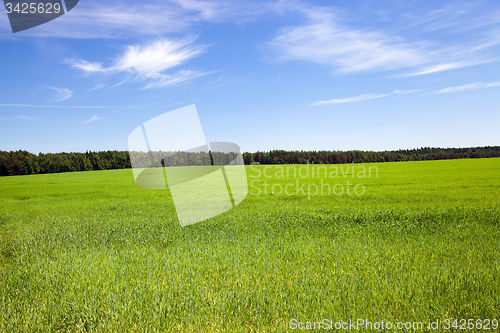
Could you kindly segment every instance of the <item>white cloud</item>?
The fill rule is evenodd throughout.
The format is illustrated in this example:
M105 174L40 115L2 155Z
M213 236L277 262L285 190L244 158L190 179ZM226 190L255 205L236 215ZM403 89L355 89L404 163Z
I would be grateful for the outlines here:
M375 29L371 26L366 28L361 19L356 22L346 20L347 15L341 15L326 7L315 7L295 6L291 10L301 14L307 19L304 24L280 30L276 36L267 44L278 56L279 60L298 60L318 63L332 68L339 73L345 73L415 68L414 72L405 76L423 75L472 66L497 61L497 56L493 53L489 52L489 48L500 44L500 34L498 30L484 29L484 25L492 25L500 23L500 18L480 12L468 10L469 5L447 7L427 14L410 17L399 14L405 18L393 25L380 25ZM475 27L483 27L482 31L468 32L472 27L466 28L468 35L461 30L470 23ZM441 30L439 34L435 33L431 35L425 32ZM462 35L456 35L460 30ZM453 38L448 36L454 34Z
M5 118L0 118L0 120L4 121L15 120L40 120L35 118L34 118L23 115L19 115L17 116L8 116Z
M55 102L60 102L68 99L72 97L73 93L74 92L69 89L65 88L58 88L49 86L49 87L57 92L56 96L54 97L52 101Z
M208 73L186 70L181 70L176 73L171 75L164 74L154 73L147 75L154 81L149 83L141 89L156 88L170 86L182 83L182 82L189 81L202 76L208 74Z
M400 28L405 29L416 28L421 31L426 32L444 31L461 32L499 23L500 21L500 10L488 8L485 12L479 1L472 1L470 2L458 2L439 9L433 10L422 15L417 13L404 15L403 20L399 22Z
M418 44L403 43L380 32L355 29L340 24L334 15L323 9L307 10L305 12L309 22L301 26L282 30L268 45L280 54L281 58L287 60L305 60L331 66L344 73L380 69L384 70L412 66L425 63L425 58Z
M103 84L98 84L93 87L87 90L90 91L88 92L98 90L105 87L105 85Z
M151 81L142 88L145 89L169 86L197 78L208 73L204 73L188 70L181 70L174 74L166 74L161 72L171 69L184 63L193 58L198 56L205 50L206 46L198 46L194 45L194 38L189 39L175 40L158 40L142 45L128 45L122 55L118 56L110 67L104 67L99 63L93 63L83 60L69 61L74 67L88 73L121 73L130 75L119 83L120 84L130 81L139 81L147 80Z
M74 61L72 64L74 67L86 72L106 72L107 70L103 68L101 64L99 63L91 63L87 61L83 60L77 60L79 61Z
M174 0L174 2L181 6L183 9L191 11L198 12L201 18L208 20L213 20L218 18L216 16L223 15L224 9L219 6L223 4L227 6L226 8L230 7L230 3L226 2L203 1L193 0Z
M29 29L17 34L16 37L53 37L87 39L100 38L109 38L116 39L144 35L160 35L166 33L179 32L190 26L193 20L193 13L187 11L171 2L149 1L145 3L140 3L113 1L80 1L78 5L69 13L55 20L34 29Z
M14 119L27 120L38 120L38 119L30 117L24 116L25 115L22 115L18 116L13 116L10 118Z
M374 99L386 97L394 95L404 94L408 94L416 91L418 90L404 91L397 90L393 92L386 94L366 94L350 97L339 99L334 99L322 101L320 101L310 104L310 106L330 105L334 104L338 104L363 101Z
M84 124L88 123L98 120L104 119L106 118L95 116L97 115L93 115L90 119L83 122L81 123Z
M413 93L422 90L418 89L405 91L397 90L393 91L395 92L384 94L364 94L350 97L333 99L329 100L320 101L309 104L309 106L313 106L330 105L357 102L375 99L387 97L395 95L401 95ZM500 82L486 83L479 82L475 83L470 84L446 88L433 92L433 94L437 94L457 92L469 90L490 88L493 87L500 87Z
M488 83L479 82L475 83L452 87L445 88L438 91L434 92L435 94L450 93L464 91L468 90L483 89L487 88L500 86L500 82Z
M87 39L99 38L112 39L132 38L142 36L159 36L172 33L186 32L193 24L201 22L237 22L254 18L264 13L275 10L275 2L214 0L160 0L138 1L107 1L89 0L81 2L70 12L49 23L16 34L16 37L53 37ZM7 20L0 20L0 35L13 35Z
M72 106L50 105L43 105L23 104L0 104L0 107L20 107L41 108L50 108L71 109L99 109L118 108L135 108L137 107L129 106Z
M458 92L466 90L480 89L478 88L484 87L484 84L480 83L473 83L471 84L466 85L451 87L445 88L435 92L436 94L447 93Z
M186 39L184 40L158 40L142 46L136 45L127 46L126 52L118 58L111 70L122 71L128 71L142 75L147 75L156 74L181 64L192 58L201 54L206 47L193 45L194 39Z
M417 72L406 75L404 76L416 76L434 73L455 69L473 66L491 62L493 61L489 59L484 59L482 60L472 60L440 64L425 68Z

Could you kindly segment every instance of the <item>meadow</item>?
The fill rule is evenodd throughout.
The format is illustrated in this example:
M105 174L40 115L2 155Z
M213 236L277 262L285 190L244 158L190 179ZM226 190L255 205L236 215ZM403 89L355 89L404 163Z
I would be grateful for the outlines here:
M231 210L209 220L180 228L169 190L147 190L136 186L131 169L0 177L0 332L282 332L291 330L291 321L303 322L364 320L407 323L454 319L500 319L500 158L358 164L329 166L309 165L247 166L249 193L245 200Z

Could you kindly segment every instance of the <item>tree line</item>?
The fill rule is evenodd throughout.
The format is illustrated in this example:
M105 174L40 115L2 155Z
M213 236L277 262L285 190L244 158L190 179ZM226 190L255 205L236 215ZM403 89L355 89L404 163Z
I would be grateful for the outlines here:
M361 151L357 150L349 151L296 151L274 150L267 152L243 153L243 160L246 165L257 163L262 164L331 164L411 161L500 157L500 146L487 146L485 147L457 148L434 148L426 147L417 149L390 151ZM37 174L82 171L120 169L131 168L130 152L126 151L104 151L96 152L88 151L84 153L77 152L67 153L39 153L38 155L22 150L16 151L0 151L0 176ZM156 154L150 155L154 161L155 166L209 165L214 163L218 166L218 160L224 160L225 165L234 157L230 155L221 157L214 153L206 154L182 152L168 155ZM142 164L143 168L148 165L147 155L143 155ZM163 156L162 160L157 156Z
M267 152L244 153L243 157L245 164L259 163L260 164L333 164L356 163L390 162L407 161L441 160L448 159L483 158L500 157L500 146L487 146L485 147L463 148L434 148L426 147L417 149L390 151L361 151L357 150L349 151L295 151L275 150Z
M84 153L75 152L69 153L39 153L38 155L22 150L16 151L0 151L0 176L38 174L98 170L122 169L131 167L129 153L125 151L104 151L96 152L88 151Z

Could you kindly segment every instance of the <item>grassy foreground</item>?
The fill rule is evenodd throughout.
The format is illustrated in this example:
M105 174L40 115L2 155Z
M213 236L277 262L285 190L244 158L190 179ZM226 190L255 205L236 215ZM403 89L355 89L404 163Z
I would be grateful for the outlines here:
M218 332L287 331L293 318L301 322L324 320L343 321L361 319L390 322L424 322L448 319L500 319L500 158L326 166L326 172L318 166L248 166L249 195L239 206L212 219L183 228L179 227L169 191L141 189L135 185L131 170L104 171L7 177L0 178L0 332L34 331L45 332L99 331L104 332Z

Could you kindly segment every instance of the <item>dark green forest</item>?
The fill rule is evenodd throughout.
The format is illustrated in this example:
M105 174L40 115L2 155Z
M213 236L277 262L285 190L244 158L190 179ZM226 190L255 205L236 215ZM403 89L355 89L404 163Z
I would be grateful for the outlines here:
M243 159L246 166L253 163L268 164L332 164L355 163L392 162L434 160L452 159L500 157L500 146L487 146L485 147L457 148L423 148L407 150L387 151L301 151L293 151L275 150L267 152L243 153ZM0 151L0 176L37 174L82 171L117 169L131 168L130 155L128 151L104 151L96 152L88 151L84 153L77 152L67 153L39 153L38 155L22 150L16 151ZM155 166L163 165L168 166L181 166L191 162L193 153L184 153L180 152L171 157L156 161ZM217 162L215 155L210 154L202 164ZM200 157L195 156L199 160L204 160Z
M418 149L390 151L361 151L357 150L349 151L292 151L276 150L268 152L244 153L243 156L245 164L251 164L255 162L262 164L304 164L308 163L327 164L362 163L387 162L412 161L435 160L452 159L500 157L500 146L487 146L485 147L457 148L431 148L427 147Z

